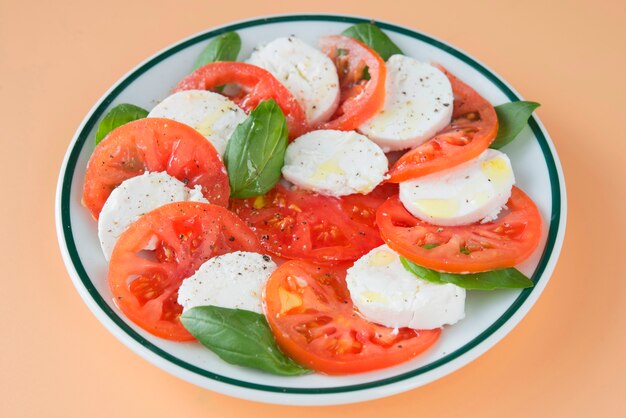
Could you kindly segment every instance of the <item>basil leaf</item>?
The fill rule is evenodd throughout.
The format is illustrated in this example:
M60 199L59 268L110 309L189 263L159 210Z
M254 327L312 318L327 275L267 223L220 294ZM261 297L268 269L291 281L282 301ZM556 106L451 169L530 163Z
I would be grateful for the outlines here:
M286 119L280 108L272 98L259 104L241 124L237 126L228 143L224 157L224 161L227 169L231 191L231 198L246 198L261 195L271 190L281 177L281 169L284 164L284 157L288 141L288 135Z
M112 108L103 118L98 127L95 138L96 146L112 130L129 122L147 117L148 111L132 104L122 103Z
M202 306L190 309L181 315L180 319L185 328L203 345L215 353L223 360L231 364L259 369L273 374L291 376L306 374L310 371L283 354L276 345L273 335L265 318L262 314L245 310L224 308L215 306Z
M412 262L401 256L400 260L405 269L420 278L427 281L438 284L445 284L439 277L439 273L437 272L418 265Z
M364 43L377 52L383 60L387 61L389 57L395 54L403 54L399 47L378 27L371 23L360 23L352 26L342 32L343 35L356 39Z
M531 280L515 268L508 268L478 273L462 274L440 273L442 281L454 284L465 289L486 290L490 290L504 288L528 288L534 285Z
M503 104L495 107L499 125L498 133L495 139L490 146L490 148L499 149L511 142L517 136L527 123L532 113L540 104L536 102L521 101Z
M412 273L422 279L433 283L440 284L450 283L466 289L475 290L489 290L505 288L528 288L534 285L532 281L523 274L514 268L502 269L479 273L459 274L438 272L418 265L400 256L401 262L407 271Z
M235 32L226 32L214 38L200 54L193 65L193 71L206 64L218 61L236 61L241 48L241 40L239 35Z

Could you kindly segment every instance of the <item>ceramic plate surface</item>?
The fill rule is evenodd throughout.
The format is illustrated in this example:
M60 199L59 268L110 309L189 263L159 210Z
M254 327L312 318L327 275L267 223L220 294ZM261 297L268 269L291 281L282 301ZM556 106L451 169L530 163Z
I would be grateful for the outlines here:
M87 115L68 148L58 182L56 213L58 238L67 269L80 295L104 326L132 350L155 365L183 379L205 388L240 398L273 403L311 405L348 403L388 396L426 384L458 369L482 354L508 333L529 310L545 287L554 268L563 241L566 213L565 190L561 168L553 143L535 115L517 139L503 149L511 159L518 185L530 195L538 205L544 221L544 233L538 251L518 268L534 279L535 287L526 290L472 291L467 292L466 318L455 326L446 327L439 342L426 353L406 363L388 369L356 375L333 377L317 374L299 377L280 377L226 364L199 344L170 342L152 336L128 321L114 305L107 284L107 266L99 245L96 224L80 202L86 165L94 147L94 136L98 123L110 108L121 102L132 103L150 109L167 95L175 84L189 72L198 54L213 37L225 31L237 30L243 43L240 59L246 59L256 45L293 34L316 46L319 36L339 33L352 24L371 19L332 15L287 15L246 21L217 28L182 41L153 56L126 75L106 93ZM415 30L379 22L380 26L407 55L421 60L441 63L495 105L522 99L509 85L486 67L458 49Z

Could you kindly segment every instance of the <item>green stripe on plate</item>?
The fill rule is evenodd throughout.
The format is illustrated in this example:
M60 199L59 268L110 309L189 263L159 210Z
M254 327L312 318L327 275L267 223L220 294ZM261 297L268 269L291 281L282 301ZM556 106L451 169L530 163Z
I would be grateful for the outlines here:
M146 71L168 57L192 45L214 37L224 32L273 23L303 21L323 21L353 23L366 22L370 19L330 15L293 15L266 18L247 21L227 26L193 37L170 48L146 62L121 81L103 100L89 118L80 132L69 156L62 183L61 198L61 218L65 240L70 258L83 285L101 310L122 330L135 341L158 356L188 371L217 381L255 390L296 394L324 394L348 392L374 388L405 380L422 374L437 368L463 355L484 341L506 323L536 288L524 289L507 310L488 328L468 343L457 350L427 365L393 377L361 384L327 388L303 388L263 385L230 378L192 365L164 351L140 335L122 320L118 314L111 308L97 291L87 273L78 254L72 230L70 208L70 195L73 178L80 153L98 119L118 95L129 85ZM549 144L533 115L529 123L533 133L537 139L545 158L548 168L552 194L552 207L547 242L538 266L532 276L534 282L539 283L553 252L559 227L561 211L561 194L558 172ZM411 37L429 44L440 49L461 60L481 73L503 92L512 101L516 101L520 98L500 79L475 60L448 45L423 34L387 23L376 22L382 29Z

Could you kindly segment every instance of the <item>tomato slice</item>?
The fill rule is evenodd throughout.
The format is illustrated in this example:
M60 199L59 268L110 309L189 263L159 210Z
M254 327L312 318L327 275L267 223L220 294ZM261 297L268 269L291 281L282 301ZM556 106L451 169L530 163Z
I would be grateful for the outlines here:
M395 164L389 172L390 176L389 182L397 183L455 166L478 156L486 149L496 137L498 130L498 122L494 107L474 90L454 76L443 67L439 67L446 75L450 81L455 98L453 104L454 108L451 123L433 138L403 155Z
M166 339L181 341L194 339L178 320L183 308L177 303L178 291L182 280L192 275L200 265L212 257L236 251L264 252L254 233L233 213L222 207L209 204L192 202L176 202L161 207L143 216L129 227L118 240L110 261L108 280L115 303L129 319L150 333Z
M345 282L346 266L320 266L300 261L291 261L284 264L273 273L266 284L263 295L265 314L279 346L288 355L298 362L320 372L334 374L358 373L392 366L406 361L418 355L434 344L440 336L441 330L416 330L405 328L397 330L368 322L354 308Z
M106 200L114 188L118 186L125 180L142 174L147 171L152 172L165 172L191 187L201 185L203 196L211 203L227 207L230 189L225 167L218 153L210 142L194 129L186 125L172 120L159 118L147 118L127 123L112 131L95 149L88 163L85 176L82 201L96 220Z
M336 65L340 82L341 94L339 106L331 120L322 124L319 129L354 130L380 110L384 104L385 94L386 66L384 62L378 54L363 43L350 37L339 35L321 37L320 48ZM369 79L364 78L366 66Z
M324 196L296 189L291 189L279 184L266 195L242 200L232 199L230 208L248 223L260 239L262 244L270 253L284 258L315 261L324 263L354 260L383 243L375 223L375 213L378 208L388 197L397 192L395 185L387 184L378 187L368 195L351 195L340 198Z
M541 235L541 216L534 202L519 188L513 187L511 196L507 203L506 213L500 215L497 220L483 224L477 223L463 226L441 227L427 223L416 218L405 209L397 196L390 198L378 210L376 216L382 237L390 247L408 259L419 265L435 270L454 273L472 273L512 267L529 257L538 245Z
M230 98L248 112L252 110L263 100L274 99L285 115L288 124L289 138L293 139L308 131L308 124L304 110L288 89L269 72L255 65L239 62L217 62L204 65L186 77L174 88L174 92L185 90L214 90L218 87L228 84L237 85L243 89L240 95Z

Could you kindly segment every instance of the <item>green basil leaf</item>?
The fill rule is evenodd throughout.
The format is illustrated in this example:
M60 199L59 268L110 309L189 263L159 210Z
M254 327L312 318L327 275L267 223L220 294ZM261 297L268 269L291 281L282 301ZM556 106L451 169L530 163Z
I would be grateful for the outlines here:
M112 130L129 122L147 117L148 111L132 104L122 103L112 108L103 118L98 127L95 138L96 146Z
M348 28L341 33L344 35L356 39L364 43L377 52L383 60L387 61L393 54L403 54L399 47L378 27L371 23L359 23Z
M224 159L228 174L232 198L246 198L261 195L271 190L281 177L281 169L284 164L284 157L288 141L288 135L286 119L280 108L272 98L260 103L241 124L237 126L228 143L225 154Z
M422 279L433 283L442 284L450 283L466 289L475 290L489 290L505 288L528 288L534 285L530 279L516 269L512 268L502 269L479 273L459 274L438 272L418 265L400 256L401 262L407 271L412 273Z
M515 268L502 269L479 273L462 274L440 273L442 281L453 284L466 289L485 290L489 290L505 288L528 288L534 285L531 280Z
M521 131L527 123L534 110L540 106L538 102L521 101L503 104L495 107L499 125L498 133L495 139L490 146L490 148L499 149L511 142Z
M441 284L445 284L439 277L439 273L437 272L418 265L412 262L401 256L400 260L405 269L420 278L427 281L434 283Z
M219 61L236 61L241 48L241 40L239 35L235 32L226 32L214 38L200 54L194 63L193 70L194 70L206 64Z
M185 328L203 345L212 351L225 361L231 364L258 369L278 375L292 376L306 374L310 371L283 354L277 346L272 333L265 317L261 314L245 310L224 308L215 306L202 306L190 309L181 315L180 319Z

